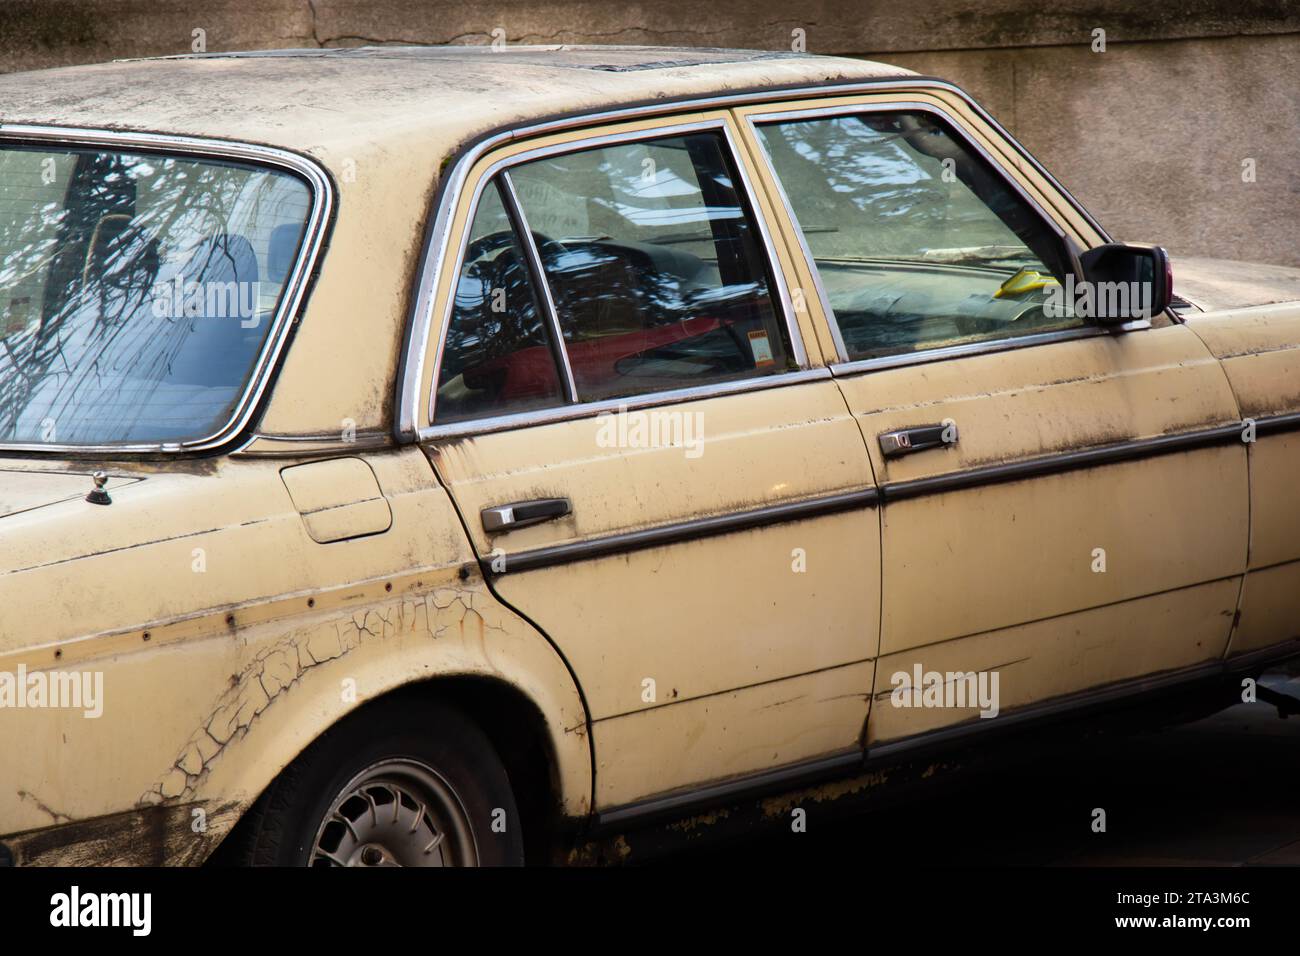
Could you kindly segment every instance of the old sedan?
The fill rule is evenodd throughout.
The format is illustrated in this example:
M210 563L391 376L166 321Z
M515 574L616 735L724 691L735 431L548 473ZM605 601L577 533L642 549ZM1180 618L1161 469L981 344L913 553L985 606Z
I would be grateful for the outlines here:
M1285 269L1224 285L1210 263L1186 297L1174 296L1162 248L1118 243L1005 131L955 86L871 62L793 54L617 48L295 50L169 58L0 77L0 802L0 858L16 863L237 861L297 865L463 865L574 858L659 822L746 801L777 817L885 779L874 768L992 734L1186 688L1217 693L1300 651L1300 387L1300 307Z

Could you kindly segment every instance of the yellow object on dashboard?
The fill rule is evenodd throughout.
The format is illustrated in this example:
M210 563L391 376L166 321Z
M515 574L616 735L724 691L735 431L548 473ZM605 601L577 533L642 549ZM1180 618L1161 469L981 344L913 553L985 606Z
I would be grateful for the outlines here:
M1000 286L993 296L995 298L1001 298L1012 295L1018 295L1051 285L1059 284L1056 279L1050 276L1045 276L1033 269L1025 268L1019 271Z

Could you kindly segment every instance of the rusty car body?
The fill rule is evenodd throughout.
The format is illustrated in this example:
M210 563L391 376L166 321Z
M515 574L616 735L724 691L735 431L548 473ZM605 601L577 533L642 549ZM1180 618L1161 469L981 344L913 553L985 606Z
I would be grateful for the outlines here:
M1300 296L1294 272L1197 264L1199 279L1143 316L1047 320L1044 299L1068 276L1084 282L1089 251L1125 250L1003 129L954 85L872 62L797 54L611 47L381 48L177 56L0 77L0 673L0 846L16 864L201 863L219 848L246 862L379 865L563 859L584 841L757 794L780 817L808 785L860 779L883 759L969 742L988 730L1200 681L1234 680L1300 652ZM896 707L897 674L998 674L997 717L981 717L979 705ZM184 309L185 270L262 285L246 324ZM54 706L58 675L94 675L103 691L93 707ZM131 297L176 280L177 310Z

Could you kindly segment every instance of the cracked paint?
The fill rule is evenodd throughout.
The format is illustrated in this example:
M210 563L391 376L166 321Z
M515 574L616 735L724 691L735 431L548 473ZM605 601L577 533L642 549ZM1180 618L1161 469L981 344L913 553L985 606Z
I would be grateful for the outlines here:
M365 643L385 640L399 634L426 634L435 641L456 630L463 636L468 625L482 634L487 630L504 630L499 611L481 590L443 587L419 597L399 599L381 607L366 609L346 618L324 622L294 631L256 654L252 661L239 673L183 747L170 768L138 799L141 806L192 800L212 766L230 745L242 739L270 706L302 680L307 671L341 659Z
M52 808L31 793L25 790L20 789L16 791L19 798L36 806L40 811L49 815L52 822L56 824L69 822L73 822L73 817Z

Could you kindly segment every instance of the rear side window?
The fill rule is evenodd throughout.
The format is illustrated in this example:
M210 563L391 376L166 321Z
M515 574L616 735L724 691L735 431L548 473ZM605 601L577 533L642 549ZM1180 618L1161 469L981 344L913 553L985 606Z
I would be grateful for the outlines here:
M231 418L264 349L312 209L312 193L304 181L285 172L224 161L90 149L0 145L0 442L77 444L164 443L205 438L219 432Z
M591 401L693 386L785 370L791 365L785 331L776 310L759 235L742 199L720 135L708 132L589 149L530 162L510 171L526 221L538 244L580 400Z
M1084 324L1055 305L1070 266L1061 239L1007 182L945 125L922 112L835 115L759 124L759 135L811 253L849 359L864 359L1064 329Z
M563 403L565 377L572 374L576 402L590 402L783 372L794 367L787 330L776 305L760 233L744 201L721 135L708 132L585 149L515 165L485 189L474 217L448 325L435 408L438 423L505 414ZM526 228L542 275L532 275L521 229ZM518 209L507 211L512 195Z

